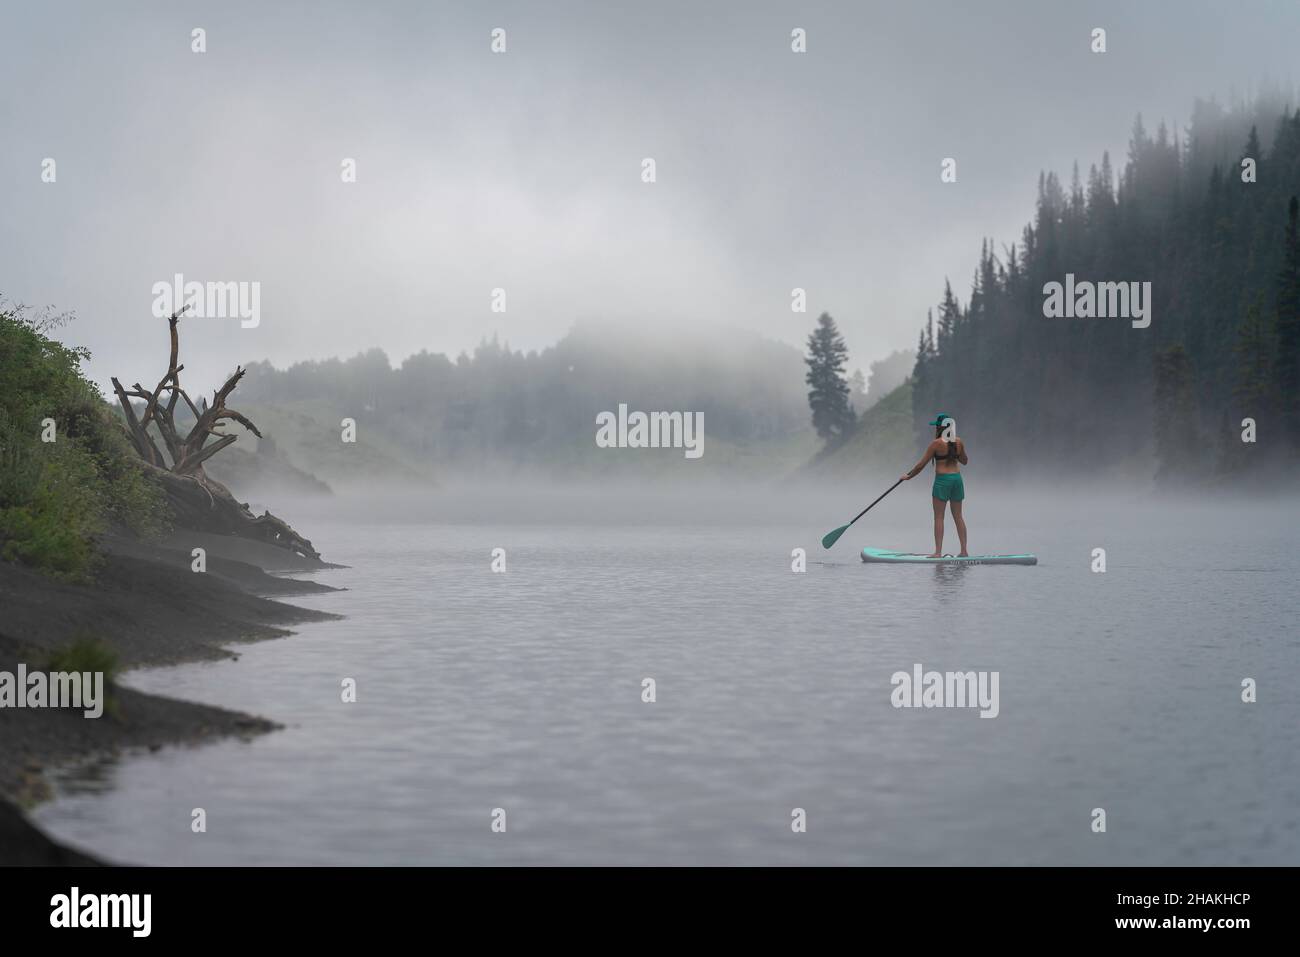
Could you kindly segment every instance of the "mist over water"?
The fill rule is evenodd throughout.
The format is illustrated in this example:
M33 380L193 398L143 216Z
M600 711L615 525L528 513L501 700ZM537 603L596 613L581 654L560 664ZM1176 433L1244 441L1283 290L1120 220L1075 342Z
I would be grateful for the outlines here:
M287 728L253 740L132 756L66 777L60 798L35 812L51 833L115 860L143 863L592 864L1284 864L1300 853L1295 811L1300 793L1300 705L1285 685L1300 663L1295 627L1297 505L1230 499L1166 500L1120 488L996 490L972 472L966 510L973 552L1034 551L1039 566L920 567L863 565L856 554L865 545L926 552L932 547L927 479L901 485L826 553L817 542L887 487L675 489L646 487L467 489L299 504L325 558L351 566L317 575L349 591L295 600L347 618L301 626L291 638L241 647L239 661L132 672L131 686L262 714ZM963 709L894 709L889 678L919 663L926 669L1000 672L999 716L989 721ZM190 809L207 809L209 833L189 834ZM341 678L356 678L358 702L340 704ZM790 833L794 807L808 811L808 834ZM1259 682L1259 703L1241 703L1241 680ZM1108 833L1091 833L1091 811L1106 808ZM510 830L492 834L490 813L505 808ZM807 549L807 573L791 572L793 548ZM490 571L492 549L506 549L507 572ZM1091 572L1093 548L1106 548L1107 572ZM641 702L644 677L656 679L657 701Z
M331 496L302 496L287 502L285 490L255 487L243 496L255 508L274 503L290 522L309 528L322 521L347 525L422 522L464 524L522 523L527 524L769 524L806 525L816 536L847 521L896 482L915 461L915 454L888 467L878 463L854 478L810 478L797 474L773 477L716 476L692 477L687 462L677 474L661 474L647 480L583 477L561 481L542 475L454 477L436 485L422 486L372 476ZM1020 475L981 475L985 463L962 471L970 500L965 513L969 525L1014 522L1046 512L1070 522L1101 519L1183 503L1188 509L1227 504L1260 511L1262 528L1275 507L1288 507L1284 488L1272 497L1254 490L1184 491L1162 489L1148 476L1121 479L1054 477L1024 467ZM931 469L889 493L861 524L911 534L918 529L929 540Z
M1300 119L1295 70L1300 4L1136 3L964 4L596 2L219 4L81 3L5 10L0 102L11 148L0 153L0 593L24 598L23 615L0 612L0 652L153 663L213 654L209 639L292 615L239 592L268 586L257 564L280 563L337 589L287 600L335 615L215 661L130 671L124 684L179 700L112 712L91 730L52 723L0 739L1 812L42 794L45 770L63 754L113 754L55 772L56 795L29 815L54 838L111 862L168 865L1232 865L1300 862L1300 651L1295 584L1300 578ZM1034 553L1035 566L863 564L863 548L931 552L933 470L961 461L970 555ZM925 674L968 674L995 697L976 706L902 707L896 691ZM916 466L918 477L893 489L827 551L819 543ZM120 741L202 740L204 745L117 754ZM248 731L253 715L282 726L245 741L213 736ZM949 519L942 553L962 547Z

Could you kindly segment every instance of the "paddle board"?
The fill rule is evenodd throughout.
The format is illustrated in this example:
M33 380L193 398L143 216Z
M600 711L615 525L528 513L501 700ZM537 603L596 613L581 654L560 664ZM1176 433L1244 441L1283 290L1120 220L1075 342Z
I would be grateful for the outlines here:
M1037 557L1030 554L974 555L966 557L946 556L942 558L932 558L919 554L867 547L862 549L862 561L870 563L941 564L996 564L1037 565Z

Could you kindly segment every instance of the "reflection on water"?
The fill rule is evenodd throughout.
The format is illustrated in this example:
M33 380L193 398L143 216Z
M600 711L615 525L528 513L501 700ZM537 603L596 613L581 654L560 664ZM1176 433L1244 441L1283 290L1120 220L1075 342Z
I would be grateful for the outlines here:
M949 565L937 564L933 566L935 583L942 588L951 588L960 585L964 580L966 575L977 566L955 564Z
M67 796L94 795L110 793L117 784L117 775L121 762L121 756L117 754L107 754L62 768L52 774L52 778L54 785L60 793Z

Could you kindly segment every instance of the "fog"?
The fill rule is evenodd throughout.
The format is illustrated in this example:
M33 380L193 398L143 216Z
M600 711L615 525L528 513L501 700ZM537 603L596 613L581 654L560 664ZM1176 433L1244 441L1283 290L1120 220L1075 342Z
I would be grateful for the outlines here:
M849 521L894 484L897 476L868 476L853 482L797 482L772 485L702 481L686 485L628 481L561 484L544 482L453 482L434 489L382 484L350 489L329 497L305 497L288 500L275 489L254 489L249 499L255 510L271 507L293 524L309 531L316 524L370 525L573 526L751 527L803 529L810 558L857 559L853 543L895 547L898 534L906 535L908 548L929 547L932 518L928 475L898 486L859 521L831 553L822 555L820 536ZM1016 529L1032 541L1039 526L1065 526L1082 535L1090 529L1181 528L1215 517L1243 533L1262 532L1300 518L1298 506L1228 489L1209 507L1201 495L1160 493L1150 482L1078 482L1047 486L1034 480L1004 482L967 476L964 516L983 550ZM1033 542L1003 541L999 550L1026 548ZM947 517L947 536L956 543L951 516Z
M85 2L5 5L0 24L7 45L0 76L6 148L0 156L0 292L13 300L77 311L67 337L92 349L91 377L148 378L166 353L151 286L173 278L261 283L260 324L197 319L187 327L183 359L192 391L211 388L236 364L265 359L278 366L382 348L394 363L424 349L453 355L494 334L519 349L541 349L557 342L577 320L728 321L799 348L816 313L829 309L840 323L858 367L910 347L946 276L965 287L985 236L1012 242L1030 215L1038 172L1123 155L1134 114L1184 124L1194 97L1248 92L1269 77L1289 85L1300 12L1293 4L1097 3L1084 8L1010 0L993 4L577 3L221 3ZM1088 52L1089 30L1105 26L1111 49L1102 57ZM958 183L938 182L943 157L959 160ZM807 289L809 314L791 314L792 288ZM791 29L807 30L808 53L790 53ZM490 31L507 30L507 53L489 53ZM642 158L657 160L657 182L640 182ZM206 29L207 53L191 53L193 28ZM339 181L344 158L357 161L357 182ZM506 312L489 309L494 288L508 291ZM43 159L57 160L57 181L41 182Z

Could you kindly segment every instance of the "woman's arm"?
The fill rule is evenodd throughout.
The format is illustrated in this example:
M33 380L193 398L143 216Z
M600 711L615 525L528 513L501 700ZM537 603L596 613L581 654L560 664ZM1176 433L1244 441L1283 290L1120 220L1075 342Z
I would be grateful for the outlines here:
M930 442L921 458L918 462L909 472L902 476L902 480L909 480L921 472L932 457L934 450L935 441Z
M968 465L968 458L963 440L957 440L957 447L958 457L961 464L964 465Z

